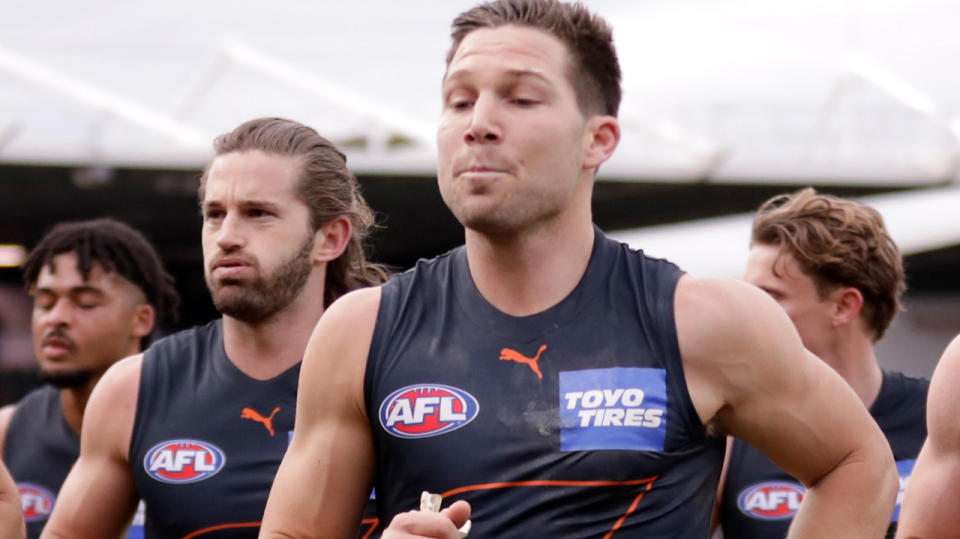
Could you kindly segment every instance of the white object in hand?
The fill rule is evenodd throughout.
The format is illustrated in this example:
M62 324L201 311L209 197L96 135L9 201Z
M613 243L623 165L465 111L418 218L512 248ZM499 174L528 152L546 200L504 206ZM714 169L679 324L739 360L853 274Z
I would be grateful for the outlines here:
M439 512L442 504L442 496L438 494L434 494L426 491L423 491L421 495L420 508L421 511L432 512ZM459 528L460 537L465 539L468 535L472 527L472 523L469 519L463 526Z

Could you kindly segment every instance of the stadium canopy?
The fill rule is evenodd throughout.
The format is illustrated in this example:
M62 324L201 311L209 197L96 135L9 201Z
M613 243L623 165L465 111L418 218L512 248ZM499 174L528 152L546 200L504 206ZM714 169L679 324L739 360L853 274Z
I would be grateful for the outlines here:
M86 167L197 168L208 158L211 138L254 116L288 116L313 126L349 150L351 166L359 173L433 175L434 136L449 21L474 0L260 2L223 0L148 2L112 0L7 0L0 18L0 163L49 164ZM585 3L612 21L624 71L623 140L615 158L601 170L603 178L623 180L902 185L932 185L954 181L960 161L960 77L952 67L952 52L960 49L960 4L946 0L779 0L590 0Z
M753 214L739 214L715 218L615 232L613 237L653 256L673 261L692 274L698 276L740 277L747 259ZM954 186L945 188L923 189L860 198L879 211L892 238L904 255L912 255L960 244L960 187Z

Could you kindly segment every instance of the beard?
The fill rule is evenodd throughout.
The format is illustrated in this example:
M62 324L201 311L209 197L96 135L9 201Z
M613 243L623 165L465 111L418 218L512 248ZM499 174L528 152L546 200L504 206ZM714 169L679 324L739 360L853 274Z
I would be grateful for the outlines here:
M251 283L235 279L224 279L215 285L210 274L204 276L216 309L223 314L251 324L263 322L291 304L304 288L312 270L310 254L314 244L314 238L312 233L294 255L283 261L271 275L258 274Z
M49 384L59 389L66 389L82 387L86 385L97 376L103 372L90 369L78 369L67 371L52 371L41 369L39 375L41 382Z

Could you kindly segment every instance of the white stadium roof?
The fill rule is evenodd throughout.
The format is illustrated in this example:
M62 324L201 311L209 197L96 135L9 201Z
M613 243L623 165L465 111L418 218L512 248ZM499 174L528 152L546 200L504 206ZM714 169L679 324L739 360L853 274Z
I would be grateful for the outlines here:
M449 23L455 14L474 4L473 0L260 2L223 0L148 2L93 0L87 2L6 0L0 22L0 162L116 166L199 167L207 157L210 138L253 116L281 114L304 122L351 148L351 164L357 172L432 174L434 151L433 135ZM948 0L776 0L592 0L585 2L612 22L624 72L623 141L615 157L601 172L607 177L669 181L728 181L899 184L926 184L952 181L960 163L960 77L952 67L952 52L960 49L960 5Z

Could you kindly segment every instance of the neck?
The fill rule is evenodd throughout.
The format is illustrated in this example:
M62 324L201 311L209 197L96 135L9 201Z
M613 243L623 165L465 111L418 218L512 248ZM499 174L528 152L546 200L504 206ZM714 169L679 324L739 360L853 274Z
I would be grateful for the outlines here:
M589 263L594 243L594 232L588 211L585 219L568 220L569 223L559 222L509 237L491 237L472 230L466 230L466 250L471 275L479 291L488 302L501 311L514 316L525 316L541 312L557 304L573 291L581 279Z
M66 422L78 435L82 431L82 420L86 405L93 390L104 373L100 372L82 386L73 388L64 388L60 390L60 398L61 406ZM139 338L131 338L123 354L120 359L141 353Z
M864 404L868 408L873 404L877 397L881 388L883 375L875 356L874 344L870 338L858 331L855 335L848 335L837 338L828 349L820 351L820 357L838 373L854 390Z
M83 414L90 395L100 377L98 376L83 386L75 388L65 388L60 390L60 400L65 420L72 430L79 435L81 432Z
M322 277L318 284L313 277L294 301L284 309L264 321L254 324L249 323L224 315L223 320L224 345L227 357L241 372L255 379L264 380L277 376L300 362L310 336L323 311L323 286Z

